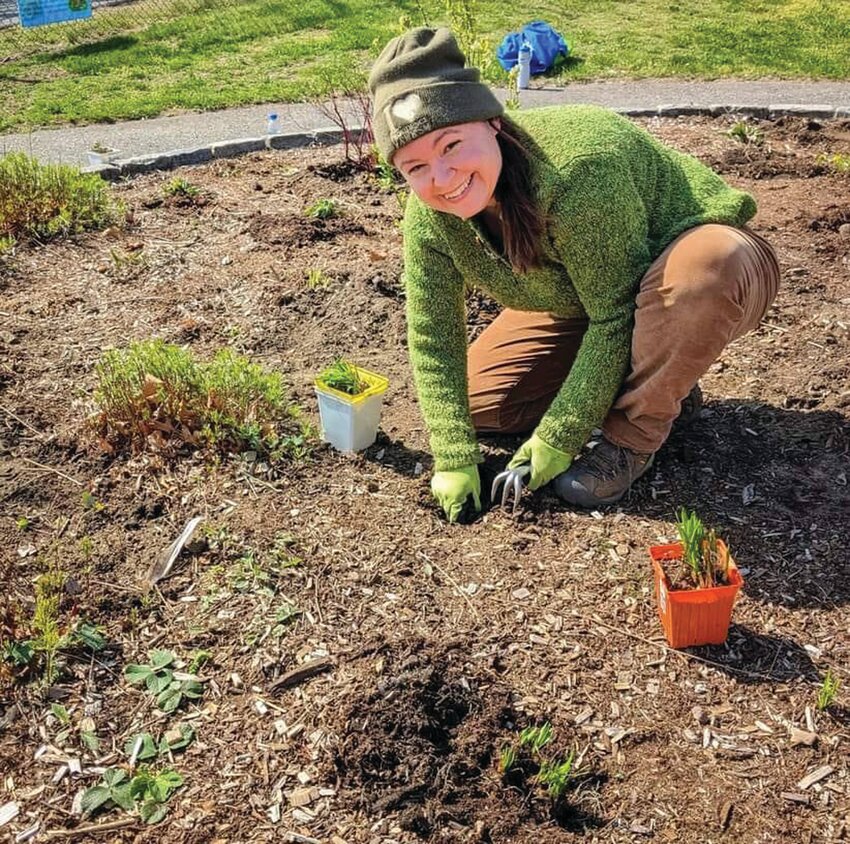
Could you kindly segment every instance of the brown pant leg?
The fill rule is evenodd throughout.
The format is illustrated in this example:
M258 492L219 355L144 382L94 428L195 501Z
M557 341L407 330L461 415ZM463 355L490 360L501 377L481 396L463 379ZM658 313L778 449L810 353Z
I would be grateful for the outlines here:
M505 310L492 322L468 349L468 374L471 414L476 431L493 433L523 433L533 430L562 385L575 358L587 325L586 319L563 319L547 314Z
M668 436L683 399L729 343L758 325L777 293L780 273L773 247L753 231L709 223L687 231L669 245L644 276L637 296L630 373L620 394L602 427L607 439L641 453L655 452Z

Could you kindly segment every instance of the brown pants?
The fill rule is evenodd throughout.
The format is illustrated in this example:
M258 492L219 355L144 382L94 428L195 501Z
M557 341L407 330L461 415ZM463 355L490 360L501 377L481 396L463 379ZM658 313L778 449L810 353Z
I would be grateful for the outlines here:
M690 229L675 239L653 263L641 281L637 296L629 373L602 426L606 439L641 453L655 452L666 441L683 399L729 343L757 326L777 294L780 272L774 250L764 239L750 230L709 223ZM561 387L578 352L587 324L586 318L561 318L548 314L504 310L470 347L467 361L472 419L478 432L523 433L534 428Z

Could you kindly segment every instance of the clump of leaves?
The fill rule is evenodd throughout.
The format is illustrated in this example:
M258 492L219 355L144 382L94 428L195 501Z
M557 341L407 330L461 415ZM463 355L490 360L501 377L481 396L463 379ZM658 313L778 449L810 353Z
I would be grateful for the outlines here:
M264 371L259 365L229 349L220 350L209 363L199 363L189 350L156 339L130 344L128 348L106 351L96 369L98 384L94 398L99 411L93 422L105 448L112 449L115 444L128 443L137 448L152 446L173 451L181 446L200 447L223 453L252 451L277 459L288 456L293 437L299 438L297 446L302 449L308 431L298 419L299 409L288 400L286 388L280 375Z
M546 722L540 726L530 726L522 730L520 734L520 747L528 747L533 754L539 754L544 747L550 743L553 737L553 729L550 722Z
M677 530L683 549L683 561L686 567L687 577L696 588L709 588L718 585L728 583L729 565L729 552L719 542L714 529L708 529L695 512L682 508L677 512Z
M830 667L826 673L817 694L816 703L818 711L824 711L828 709L835 703L841 684L840 678L836 676Z
M168 713L175 711L184 701L201 699L204 690L203 683L194 675L175 670L176 655L169 650L154 650L149 653L150 664L128 664L124 671L125 677L131 685L143 685L154 697L158 708L162 711Z
M124 769L117 767L108 768L103 772L101 784L91 787L83 793L81 805L84 815L91 815L101 809L109 809L117 806L127 811L138 809L140 818L147 824L155 824L164 819L168 811L166 804L174 792L183 785L183 778L179 773L170 769L155 771L142 765L131 779Z
M183 723L177 727L163 733L158 742L150 733L142 733L133 735L125 741L124 751L128 758L135 761L146 761L185 749L195 740L195 732L190 725Z
M326 220L338 216L338 204L335 200L322 198L307 208L305 214L308 218Z
M323 290L330 286L331 278L320 268L315 267L309 269L307 273L307 287L311 290Z
M55 559L49 562L46 569L35 581L34 592L35 601L32 616L29 621L16 626L15 635L4 640L0 657L17 669L38 674L45 685L51 685L59 676L63 652L80 646L96 652L106 648L106 640L101 629L80 619L70 623L64 622L60 609L67 575Z
M39 241L105 227L114 221L119 214L119 208L112 200L108 186L98 175L82 174L78 168L66 165L42 164L24 153L16 152L5 155L0 161L0 253L11 248L19 241Z
M170 197L176 197L190 199L198 196L200 192L199 188L187 180L181 177L173 177L163 185L162 190L165 196Z
M726 133L728 136L741 143L747 145L761 146L764 141L764 136L762 131L757 127L746 121L742 120L735 123Z
M575 755L574 750L570 752L564 760L544 760L541 764L537 777L537 781L546 788L550 796L555 800L560 800L563 796L574 777L573 767Z
M549 721L541 725L527 727L521 731L518 742L505 744L501 749L498 764L500 773L508 780L518 785L517 778L544 787L554 802L559 802L578 775L575 754L572 749L565 758L555 755L546 750L551 744L554 738L554 731Z
M322 372L318 380L329 387L350 395L357 395L369 388L359 369L354 365L340 358L335 361Z
M832 154L822 153L815 158L817 163L825 166L839 174L850 174L850 155L839 153Z

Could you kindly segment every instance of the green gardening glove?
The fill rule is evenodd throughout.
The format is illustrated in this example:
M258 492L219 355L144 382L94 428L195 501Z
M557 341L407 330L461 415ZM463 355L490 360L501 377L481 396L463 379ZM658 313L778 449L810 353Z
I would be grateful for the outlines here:
M451 523L456 522L461 514L468 497L471 493L476 511L481 511L481 498L480 479L477 466L473 464L448 471L439 471L434 474L431 483L432 494L440 505Z
M572 461L572 456L549 445L534 433L517 451L514 456L508 464L509 469L516 468L521 465L531 465L531 473L526 486L532 490L538 489L569 468Z

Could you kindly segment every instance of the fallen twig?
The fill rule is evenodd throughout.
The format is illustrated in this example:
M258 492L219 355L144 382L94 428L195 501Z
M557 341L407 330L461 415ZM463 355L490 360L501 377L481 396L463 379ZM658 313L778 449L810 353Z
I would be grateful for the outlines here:
M332 659L317 659L288 671L271 684L270 690L273 692L279 691L296 685L319 674L332 669L335 665Z
M92 824L64 830L50 830L46 832L47 840L53 840L61 838L68 838L88 834L94 834L111 831L135 825L139 822L137 818L128 818L99 824Z
M84 483L54 468L40 463L25 456L24 461L36 466L44 471L50 472L64 478L81 487L85 487Z
M6 407L0 406L0 409L10 417L40 437L45 435L43 433L18 416Z

